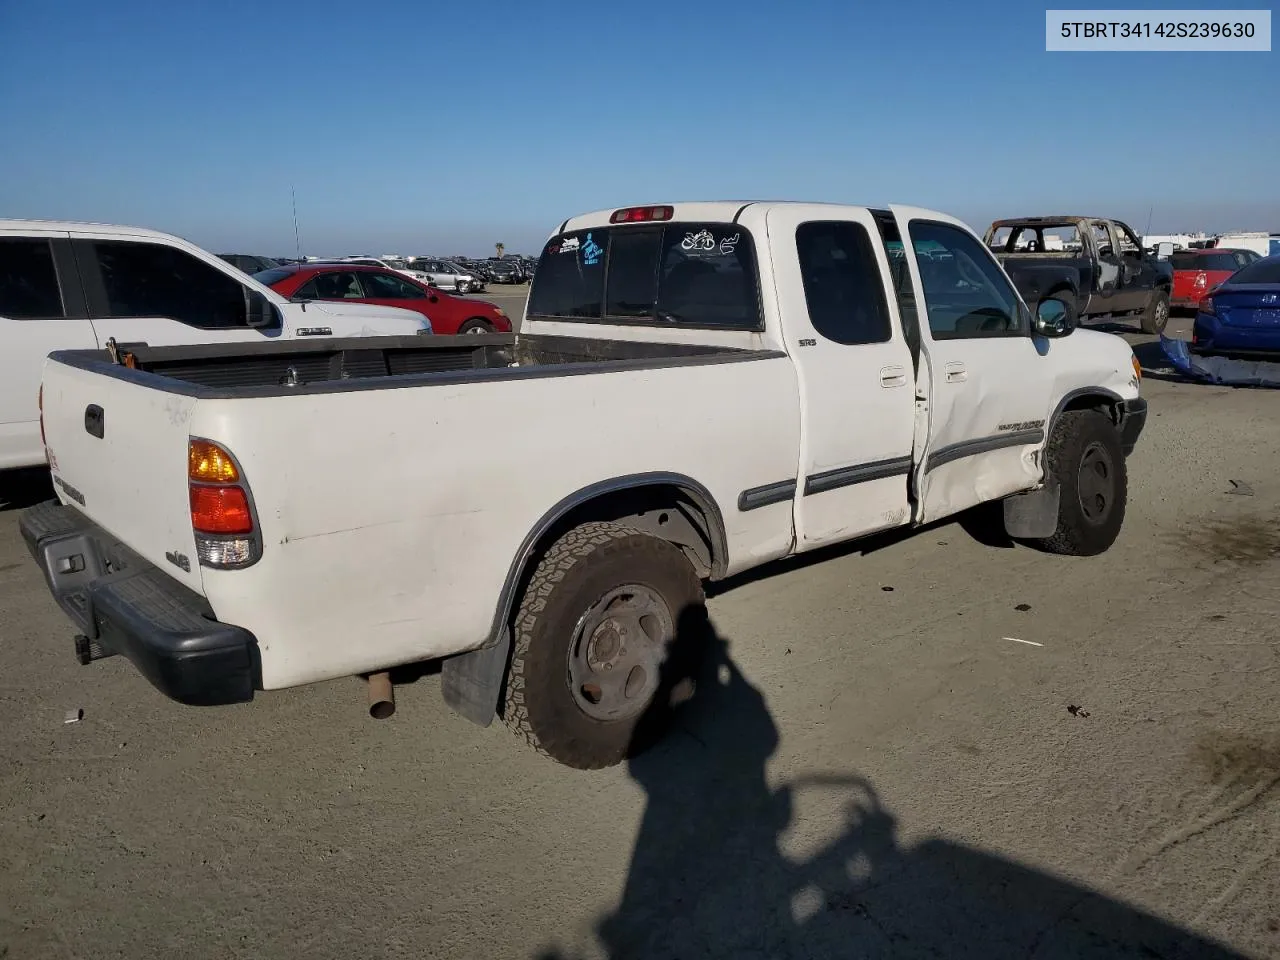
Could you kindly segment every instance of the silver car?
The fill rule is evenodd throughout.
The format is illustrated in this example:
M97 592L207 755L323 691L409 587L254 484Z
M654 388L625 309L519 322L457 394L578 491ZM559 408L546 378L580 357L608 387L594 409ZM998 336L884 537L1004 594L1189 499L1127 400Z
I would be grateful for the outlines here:
M429 283L442 289L454 290L460 294L478 292L484 289L484 282L478 277L464 268L450 261L430 258L414 258L409 264L409 268L427 275Z

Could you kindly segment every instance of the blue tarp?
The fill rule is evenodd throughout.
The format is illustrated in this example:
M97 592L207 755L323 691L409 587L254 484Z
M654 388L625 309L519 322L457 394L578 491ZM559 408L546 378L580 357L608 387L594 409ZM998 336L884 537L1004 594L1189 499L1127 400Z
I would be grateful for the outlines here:
M1280 387L1280 362L1241 360L1223 357L1199 356L1190 353L1188 341L1172 339L1161 334L1160 343L1164 353L1174 368L1185 376L1194 379L1222 385Z

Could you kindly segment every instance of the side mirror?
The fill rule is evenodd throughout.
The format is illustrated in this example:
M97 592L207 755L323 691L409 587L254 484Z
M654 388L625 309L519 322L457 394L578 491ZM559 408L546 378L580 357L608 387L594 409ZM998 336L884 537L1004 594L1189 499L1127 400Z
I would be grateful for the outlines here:
M1048 338L1055 338L1064 336L1070 333L1074 327L1069 318L1066 305L1062 301L1055 299L1045 299L1040 302L1036 309L1034 325L1034 332L1038 335Z
M430 302L435 303L439 302L439 297L436 293L431 293L428 298Z
M281 319L278 309L267 297L256 291L247 291L247 307L246 324L251 328L262 328L279 326Z
M1165 260L1169 259L1175 247L1171 241L1165 241L1156 245L1156 257L1160 260Z

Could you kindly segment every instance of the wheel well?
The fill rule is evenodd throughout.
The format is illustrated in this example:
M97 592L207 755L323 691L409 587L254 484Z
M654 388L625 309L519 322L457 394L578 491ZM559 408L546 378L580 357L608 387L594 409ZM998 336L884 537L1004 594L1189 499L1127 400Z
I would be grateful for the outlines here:
M1070 411L1093 409L1105 413L1114 423L1118 423L1119 419L1120 402L1117 398L1103 394L1093 393L1085 393L1068 398L1055 415L1055 422L1058 414Z
M701 578L712 577L722 560L717 543L723 536L714 524L719 521L707 515L707 506L700 503L701 497L673 484L658 484L624 488L599 495L571 508L556 520L538 539L534 552L535 557L569 529L587 522L620 522L671 542L683 551Z
M566 498L549 511L527 537L513 563L499 600L494 625L494 636L507 627L510 616L540 557L551 544L571 528L587 522L621 522L668 541L682 550L700 577L715 579L723 576L728 562L723 521L720 510L708 491L695 481L671 474L653 474L619 479L590 487Z

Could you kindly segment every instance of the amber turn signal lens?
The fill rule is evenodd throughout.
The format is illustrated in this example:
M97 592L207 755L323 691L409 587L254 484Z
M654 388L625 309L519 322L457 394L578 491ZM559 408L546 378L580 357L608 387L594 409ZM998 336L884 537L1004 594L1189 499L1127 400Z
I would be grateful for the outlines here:
M1142 368L1140 362L1135 354L1131 359L1135 377L1140 381L1142 377Z
M206 440L192 439L189 443L189 479L196 481L210 483L233 483L239 481L239 473L230 455L216 444Z
M190 488L190 509L193 529L197 532L211 534L244 534L253 532L253 520L245 491L239 487L198 486L193 484Z

